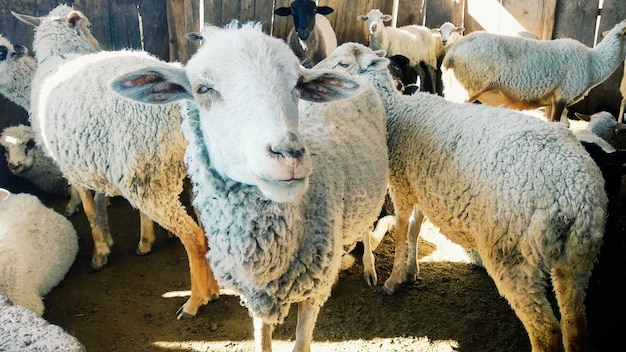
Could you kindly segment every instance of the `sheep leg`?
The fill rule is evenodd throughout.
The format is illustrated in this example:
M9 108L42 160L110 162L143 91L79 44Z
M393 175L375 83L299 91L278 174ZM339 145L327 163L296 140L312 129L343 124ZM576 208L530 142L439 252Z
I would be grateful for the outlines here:
M69 217L75 214L80 210L78 209L81 204L81 200L80 195L77 189L74 187L70 185L68 188L70 196L70 199L65 209L64 215Z
M509 254L507 263L522 262L522 264L512 267L506 267L492 258L484 258L485 268L495 283L500 294L505 297L524 326L529 336L532 352L545 351L557 352L563 350L560 326L552 311L551 306L546 297L545 276L539 269L530 265L522 258L513 258L513 254ZM515 256L522 256L520 253Z
M374 287L377 283L377 275L375 267L375 259L372 248L372 233L368 232L363 237L364 252L362 258L364 270L363 276L367 284Z
M80 196L85 214L89 220L94 246L94 253L91 262L91 267L95 270L99 270L107 263L110 252L110 248L113 244L113 240L111 236L108 221L108 212L106 208L106 196L100 193L96 193L95 200L90 191L83 187L77 186L77 190Z
M566 106L566 103L561 101L557 101L553 96L552 101L550 108L546 107L546 117L552 122L557 122L561 121L561 116ZM563 121L567 124L569 122L565 121Z
M394 205L396 208L396 220L395 243L396 241L394 263L392 272L381 289L384 292L390 295L395 293L399 287L406 280L407 241L408 221L413 209L413 205L403 204L403 206L398 206L394 201Z
M425 217L423 213L416 204L413 209L413 213L409 219L408 230L409 239L408 240L408 246L409 250L408 254L406 274L406 282L415 282L419 273L418 253L418 239L421 227Z
M296 328L296 337L293 352L310 352L310 347L314 329L320 309L320 305L311 300L307 300L298 303L298 320Z
M256 352L272 352L272 334L275 326L269 324L265 324L262 319L253 315L254 335L254 343Z
M552 270L552 281L561 316L561 326L565 348L567 352L580 351L584 351L586 346L586 341L587 323L584 306L585 292L583 288L587 287L590 275L590 271L579 273L572 272L571 267L566 267Z
M151 218L144 213L140 211L140 240L135 254L142 255L148 254L151 250L152 245L155 240L154 223Z
M618 121L619 123L623 123L624 119L624 115L626 111L626 97L623 97L621 101L620 108L619 116L618 117Z
M177 312L177 320L186 319L195 316L200 306L206 304L211 300L219 297L219 287L208 264L206 256L208 249L207 241L204 232L181 207L181 213L173 218L186 225L187 230L179 229L172 227L167 229L171 231L180 239L186 251L189 261L191 281L191 296Z

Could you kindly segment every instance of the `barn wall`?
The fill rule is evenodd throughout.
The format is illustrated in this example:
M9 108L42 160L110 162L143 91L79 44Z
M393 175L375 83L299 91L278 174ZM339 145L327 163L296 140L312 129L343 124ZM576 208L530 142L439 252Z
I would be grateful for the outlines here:
M273 17L274 7L289 6L290 0L136 0L68 0L63 2L80 10L91 20L93 33L105 50L116 50L126 48L143 49L164 60L184 62L197 50L197 44L187 41L185 35L200 29L202 20L206 23L222 26L234 18L243 22L253 20L262 22L264 30L279 38L285 38L293 25L291 17ZM511 31L506 27L511 23L519 23L524 29L543 39L574 38L590 46L602 36L596 37L596 15L601 14L598 33L609 29L626 17L626 2L622 0L604 0L604 9L598 10L598 0L399 0L397 25L420 24L433 28L447 21L464 26L467 33L479 30L502 32ZM392 14L393 0L318 0L319 6L329 6L336 10L327 17L336 31L339 43L354 41L368 44L368 36L366 25L356 20L357 16L365 14L372 8L377 8L386 13ZM14 43L32 48L33 30L10 15L11 11L42 17L61 2L53 0L0 0L0 32ZM571 110L590 113L603 109L617 114L621 97L618 90L623 68L619 68L607 81L592 90L587 98L573 106ZM7 126L27 122L27 112L0 96L0 130ZM22 181L11 176L8 172L4 163L0 163L0 187L26 187Z

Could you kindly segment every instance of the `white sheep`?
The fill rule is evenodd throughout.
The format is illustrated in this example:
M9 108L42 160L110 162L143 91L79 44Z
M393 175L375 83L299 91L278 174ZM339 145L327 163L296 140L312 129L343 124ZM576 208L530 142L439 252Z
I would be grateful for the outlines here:
M581 120L578 124L574 122L569 126L579 141L597 144L599 146L607 153L611 153L616 151L615 147L609 143L617 131L626 129L626 125L622 123L617 122L611 113L605 111L601 111L591 115L586 115L579 113L574 114Z
M37 66L34 58L28 54L28 50L23 46L11 44L8 40L0 35L0 93L16 104L23 107L28 111L30 103L30 84Z
M0 143L5 149L5 154L9 170L12 174L27 179L40 189L49 193L62 196L70 196L70 199L65 209L65 215L69 216L78 212L81 201L77 190L69 185L67 180L60 171L54 160L47 156L40 146L35 143L35 134L31 127L20 124L21 125L7 127L0 134Z
M590 48L573 39L539 40L481 32L474 32L458 40L447 52L442 63L443 79L445 87L444 94L449 100L473 102L477 100L483 103L494 106L503 106L515 109L534 109L545 105L547 118L552 121L560 121L564 108L583 98L589 90L604 81L615 71L626 56L626 19L616 25L594 49Z
M30 309L41 317L44 311L42 297L46 294L62 280L73 263L78 251L78 238L73 226L66 218L41 203L37 197L26 193L12 194L7 190L0 188L0 291L10 299L13 303Z
M298 303L298 318L294 351L309 351L316 319L320 308L328 298L333 284L337 279L343 253L369 232L381 209L386 191L388 165L384 111L379 97L367 82L331 71L302 68L297 58L283 41L263 34L260 23L248 23L239 28L236 22L224 28L205 27L202 34L203 44L184 69L160 66L149 67L114 80L113 89L132 98L149 103L165 103L178 99L193 99L184 112L183 131L189 142L186 160L196 195L194 205L199 209L211 248L207 255L220 284L237 292L253 316L256 351L270 351L273 327L285 319L292 303ZM315 104L307 102L328 102L345 98L338 102Z
M13 305L11 301L4 295L0 291L0 351L49 351L82 352L86 351L85 347L73 336L59 326L50 323L29 309L18 305Z
M358 21L367 23L369 34L369 47L373 50L385 50L388 57L396 55L402 55L408 58L412 67L416 67L423 61L426 65L426 80L432 83L433 93L437 91L435 71L437 67L437 43L430 29L424 26L414 25L403 26L398 28L384 25L383 23L391 20L392 16L388 14L384 14L378 9L372 9L365 15L361 15L357 17Z
M586 321L584 304L585 290L601 245L605 226L607 199L601 172L571 132L563 124L549 124L539 119L509 110L482 105L453 103L429 94L402 96L395 91L389 74L386 70L387 61L359 43L348 43L341 46L328 58L320 63L319 67L330 67L368 79L379 91L387 111L388 142L390 165L390 192L396 212L396 257L393 270L383 289L389 293L395 292L401 283L414 280L419 268L414 256L406 261L407 221L415 206L451 240L478 253L487 272L494 281L499 291L508 301L528 332L533 351L577 351L585 345ZM546 289L552 284L558 303L561 319L557 320L546 297ZM417 243L418 231L411 231L409 243Z
M453 43L459 40L463 35L464 27L458 27L450 22L444 22L440 27L434 28L431 30L434 34L438 35L440 43L442 48L444 48ZM440 54L445 52L440 50L439 53Z
M275 10L275 14L279 16L293 16L294 28L288 33L287 42L305 67L310 68L330 54L337 46L337 40L336 35L329 21L325 16L333 12L333 9L327 6L317 6L316 1L306 0L296 0L291 3L290 7L282 7Z
M162 62L144 52L122 51L85 53L89 51L99 51L99 46L88 31L89 21L83 14L65 5L59 5L46 16L40 18L14 14L18 18L36 27L33 46L39 66L33 80L31 99L31 123L38 136L38 141L55 160L70 183L78 187L85 212L89 219L94 241L94 253L91 263L94 268L100 268L106 264L113 240L111 236L106 212L96 213L89 189L96 190L97 195L122 196L133 206L140 210L142 234L154 234L153 230L144 231L143 226L153 224L145 218L153 219L180 238L187 252L191 277L191 296L176 314L179 319L195 315L199 307L220 293L206 260L207 243L203 231L188 213L179 199L186 173L183 158L186 142L180 130L181 118L177 104L150 107L123 98L108 89L110 77L150 65L176 65ZM154 236L140 240L138 252L149 253ZM102 203L102 197L96 197L96 204Z

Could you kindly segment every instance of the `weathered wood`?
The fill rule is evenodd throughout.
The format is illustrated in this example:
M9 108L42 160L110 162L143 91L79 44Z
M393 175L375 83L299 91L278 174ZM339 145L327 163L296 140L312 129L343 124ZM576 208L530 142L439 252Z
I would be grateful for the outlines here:
M169 38L170 50L170 61L177 61L185 64L189 58L193 55L197 49L197 44L188 41L186 35L191 32L199 32L199 10L194 11L194 7L191 1L179 0L167 0L167 17Z
M556 12L558 14L554 25L553 38L573 38L580 41L588 46L593 46L595 26L599 0L587 0L565 1L557 1Z
M139 7L138 11L141 17L141 21L143 30L143 39L144 50L154 55L163 60L170 60L170 51L169 40L166 40L169 35L167 23L167 5L164 1L140 0L138 2Z

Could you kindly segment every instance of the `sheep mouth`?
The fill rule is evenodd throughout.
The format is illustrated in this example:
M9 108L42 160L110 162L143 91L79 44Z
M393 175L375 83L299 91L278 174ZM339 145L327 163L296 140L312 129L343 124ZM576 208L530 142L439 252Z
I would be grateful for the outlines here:
M269 179L261 178L258 187L265 196L274 201L283 203L292 201L302 196L308 188L309 184L309 177L303 177L305 178L279 179Z
M19 166L9 165L8 168L10 172L14 175L19 175L23 173L25 171L25 167L22 165Z

